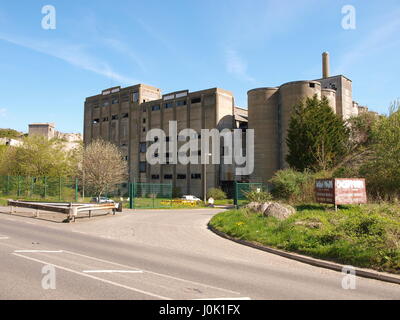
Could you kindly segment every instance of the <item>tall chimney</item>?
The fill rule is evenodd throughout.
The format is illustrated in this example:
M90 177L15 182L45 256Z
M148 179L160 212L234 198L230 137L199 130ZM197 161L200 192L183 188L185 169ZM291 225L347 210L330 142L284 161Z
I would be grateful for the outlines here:
M324 79L329 77L330 70L329 59L329 54L328 52L324 52L322 55L322 69L323 77Z

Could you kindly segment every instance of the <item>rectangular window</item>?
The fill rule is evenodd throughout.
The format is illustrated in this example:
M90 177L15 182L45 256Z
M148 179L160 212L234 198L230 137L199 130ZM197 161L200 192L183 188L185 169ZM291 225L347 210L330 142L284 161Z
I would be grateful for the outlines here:
M186 174L178 174L177 177L178 180L185 180L186 178Z
M112 120L118 120L118 115L112 115Z
M143 122L145 125L146 121L146 118L143 118Z
M139 93L137 92L133 92L132 95L132 101L134 102L138 102L139 100Z
M200 103L201 102L201 98L199 97L197 98L195 98L191 99L191 104L193 104Z
M128 118L129 116L129 114L127 113L125 113L121 115L121 118Z
M117 98L113 98L112 100L112 104L118 104L119 103L119 99Z
M146 127L143 127L142 132L146 132Z
M195 173L196 174L191 174L191 179L201 179L201 174Z
M103 107L105 107L109 106L109 102L110 101L106 100L104 101L103 102Z
M147 111L147 108L146 107L142 107L142 111L145 112Z
M160 178L161 177L157 174L153 174L152 176L151 174L151 179L154 180L159 180Z
M176 104L177 107L181 106L185 106L187 104L186 100L179 100L181 101L177 101Z
M109 118L107 117L105 117L101 120L104 122L109 120Z
M169 180L170 180L174 177L173 176L172 174L165 174L164 177L164 179Z
M121 96L121 101L124 102L129 102L129 95L125 94Z
M164 106L165 109L173 108L173 103L172 102L170 103L165 103Z
M151 107L152 111L156 111L160 110L160 105L154 105Z
M100 119L96 118L95 120L94 118L92 123L94 124L98 124L100 121Z
M139 145L140 153L145 153L147 149L147 145L146 142L141 142Z
M139 162L139 172L142 173L146 172L146 164L147 166L146 162Z

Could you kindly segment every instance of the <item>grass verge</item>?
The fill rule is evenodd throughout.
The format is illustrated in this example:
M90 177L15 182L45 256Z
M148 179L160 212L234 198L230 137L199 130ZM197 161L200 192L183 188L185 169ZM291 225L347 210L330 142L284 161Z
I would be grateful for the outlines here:
M261 214L251 212L246 209L234 210L229 210L214 216L210 223L215 228L233 237L258 243L284 250L307 255L344 264L400 274L400 206L385 204L381 205L347 206L336 212L322 205L304 205L295 207L298 211L287 220L280 221L272 217L265 217Z

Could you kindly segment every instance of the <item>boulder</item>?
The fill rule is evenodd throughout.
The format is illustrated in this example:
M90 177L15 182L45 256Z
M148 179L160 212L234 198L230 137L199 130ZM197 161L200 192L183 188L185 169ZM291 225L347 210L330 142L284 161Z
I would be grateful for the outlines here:
M276 202L272 202L263 213L266 217L272 216L280 220L284 220L288 218L297 211L290 205L284 205Z
M250 209L250 210L255 212L264 213L265 211L271 203L271 202L260 203L256 202L252 202L248 204L247 204L246 208Z

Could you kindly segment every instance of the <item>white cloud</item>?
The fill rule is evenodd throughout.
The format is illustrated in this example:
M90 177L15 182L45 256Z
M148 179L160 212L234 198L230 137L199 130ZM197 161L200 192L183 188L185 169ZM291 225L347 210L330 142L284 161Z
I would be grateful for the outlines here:
M342 56L339 64L336 70L335 70L338 74L346 72L351 65L360 61L363 57L374 54L377 54L377 51L381 51L397 45L399 44L398 37L398 33L400 29L400 20L396 17L400 14L400 10L396 10L394 15L393 13L383 19L383 21L388 21L368 34L351 49Z
M6 117L7 111L7 109L5 108L0 108L0 118L2 118Z
M232 49L228 49L227 51L226 49L226 61L225 59L226 64L226 68L227 72L233 75L241 80L253 82L256 80L247 74L247 62L241 57L239 55L236 51Z
M21 38L0 34L0 40L1 40L42 53L51 56L55 57L81 69L87 70L106 77L121 83L122 84L140 83L137 80L121 74L115 71L109 66L107 62L102 61L87 53L85 46L65 43L58 41L50 41L52 42Z

